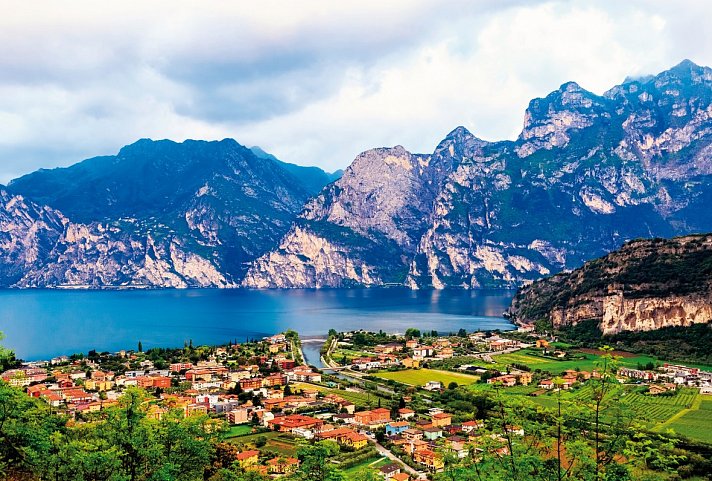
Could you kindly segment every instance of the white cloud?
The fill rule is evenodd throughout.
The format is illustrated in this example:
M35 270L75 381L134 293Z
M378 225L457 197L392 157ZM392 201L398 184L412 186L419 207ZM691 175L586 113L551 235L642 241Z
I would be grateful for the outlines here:
M261 146L284 160L334 169L346 166L358 152L376 146L401 144L414 151L429 152L450 129L463 124L478 136L492 140L516 137L528 101L572 80L599 94L627 76L660 72L687 57L700 64L712 65L712 41L706 24L712 12L709 2L619 1L592 2L555 0L543 2L392 1L218 2L75 2L37 1L21 4L0 0L0 107L0 182L37 168L69 164L88 156L111 153L141 137L182 139L232 137L244 144Z

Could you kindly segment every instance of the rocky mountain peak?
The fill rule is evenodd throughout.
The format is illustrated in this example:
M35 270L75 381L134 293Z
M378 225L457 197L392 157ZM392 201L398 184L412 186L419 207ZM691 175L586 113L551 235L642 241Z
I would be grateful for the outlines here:
M570 131L583 129L590 126L600 117L610 117L606 99L596 95L582 88L575 82L567 82L544 98L532 99L525 113L524 127L519 137L521 144L517 149L517 153L522 158L542 149L549 150L566 146L570 138Z

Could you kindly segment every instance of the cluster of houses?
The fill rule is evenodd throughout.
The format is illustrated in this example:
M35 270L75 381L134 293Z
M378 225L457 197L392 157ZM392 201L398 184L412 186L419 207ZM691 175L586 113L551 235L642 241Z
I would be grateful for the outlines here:
M618 376L623 379L636 380L649 384L649 390L650 394L660 394L674 389L678 386L697 387L704 394L712 394L712 372L688 366L665 363L661 366L653 370L648 370L625 368L620 368L618 372Z
M398 448L406 455L411 457L412 461L430 471L441 471L444 466L444 452L460 458L478 454L469 452L474 447L476 451L482 451L487 446L493 445L492 452L497 455L507 454L507 449L503 439L496 439L489 437L485 440L480 431L484 426L482 421L474 420L461 423L453 423L453 416L439 408L431 408L426 416L418 416L411 410L407 408L399 409L397 420L383 421L387 438L387 443ZM510 426L510 432L515 435L524 435L523 431L518 427Z
M13 386L25 389L29 396L42 399L58 411L74 414L99 411L114 404L127 387L137 387L151 390L167 401L163 404L182 408L186 414L205 412L226 413L239 404L236 393L249 392L264 399L268 403L276 403L281 406L300 403L289 396L285 399L283 387L294 381L321 383L321 374L304 365L298 365L291 352L291 343L281 334L264 339L264 350L270 354L250 358L253 364L227 366L228 349L223 347L216 348L209 359L197 362L179 362L168 365L166 369L156 369L153 362L136 353L121 351L114 354L114 358L131 370L125 370L119 374L103 369L100 363L87 359L73 361L65 356L57 357L48 362L33 362L16 369L11 369L0 374L1 379ZM261 415L259 411L250 412L250 418ZM243 414L235 414L238 419Z
M434 361L448 359L458 355L470 355L488 352L494 353L524 347L519 341L494 335L488 337L484 332L471 333L466 339L454 336L448 337L442 336L434 339L430 338L426 344L419 338L407 339L402 337L393 342L363 348L365 352L373 355L352 359L350 365L353 370L365 371L388 368L394 366L401 366L405 368L418 368L428 361ZM340 344L350 346L349 342Z

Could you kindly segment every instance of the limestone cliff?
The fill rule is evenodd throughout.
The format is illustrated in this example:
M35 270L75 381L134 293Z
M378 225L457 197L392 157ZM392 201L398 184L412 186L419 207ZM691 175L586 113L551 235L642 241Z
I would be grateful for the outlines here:
M344 287L356 285L368 286L392 283L402 283L419 240L428 225L434 198L443 180L454 166L453 155L415 155L398 146L370 150L359 155L339 180L329 185L317 196L309 201L290 231L284 237L277 248L256 260L246 274L243 285L247 287ZM463 134L459 129L452 136Z
M535 282L521 289L514 299L509 312L515 321L526 323L548 318L556 328L577 324L582 321L598 320L601 332L605 335L626 331L646 331L669 327L712 322L712 234L679 237L668 240L660 239L637 240L628 243L621 249L601 258L588 262L578 269Z

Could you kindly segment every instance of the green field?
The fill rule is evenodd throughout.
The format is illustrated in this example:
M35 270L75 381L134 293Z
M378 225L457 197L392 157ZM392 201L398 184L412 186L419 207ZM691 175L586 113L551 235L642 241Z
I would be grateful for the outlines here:
M385 379L392 380L405 384L422 387L429 381L439 381L446 387L452 382L462 385L468 385L476 382L480 378L477 376L440 370L426 369L417 369L413 370L393 371L386 371L373 374L374 376Z
M308 389L317 390L325 394L334 394L339 396L346 400L351 402L360 407L366 407L375 406L378 402L379 396L373 394L368 392L356 392L330 388L319 385L296 382L290 385L295 389Z
M332 352L331 357L332 360L340 364L342 364L343 357L346 356L347 362L350 363L353 359L363 357L370 357L374 354L361 351L339 348Z
M369 469L376 471L381 467L390 462L387 458L379 456L375 456L349 468L342 470L345 476L347 481L351 481L359 479L359 474L363 471Z
M235 437L227 439L228 442L246 446L255 447L254 444L259 437L263 437L267 439L266 445L259 449L262 451L272 451L285 456L295 456L297 449L297 445L298 439L291 435L274 431L259 433Z
M696 388L680 388L674 396L652 396L644 393L640 387L616 385L607 393L605 400L612 402L618 402L638 420L655 429L672 428L678 432L697 439L706 440L695 429L705 418L708 426L712 426L712 410L707 412L702 409L698 412L695 406L699 405L701 398L706 396L700 396ZM535 385L506 388L502 388L500 392L504 395L525 396L534 403L546 408L555 408L558 401L556 392L548 392L535 397L527 396L532 392L538 390ZM585 383L579 387L566 391L562 391L561 398L564 403L572 403L579 404L593 399L593 389L590 383ZM475 392L484 392L494 389L493 385L477 383L469 387ZM711 395L708 402L712 403ZM676 420L675 424L670 420Z
M514 364L521 364L529 366L533 370L549 371L553 374L559 374L564 371L578 368L589 371L595 368L595 364L598 360L599 356L595 354L586 354L575 351L575 355L581 359L568 359L560 360L542 356L539 350L535 349L526 349L511 353L493 355L492 359L496 362L490 366L500 369L503 369L509 365ZM653 357L644 355L629 357L623 357L618 360L619 365L625 367L636 368L638 364L657 363L661 363L665 362Z
M691 408L687 410L680 416L665 424L664 427L673 429L675 432L687 437L709 443L712 443L712 396L704 395L706 396L700 396Z
M227 434L226 433L226 438L230 438L234 437L243 436L248 434L252 432L253 427L248 424L241 424L243 425L231 426Z

